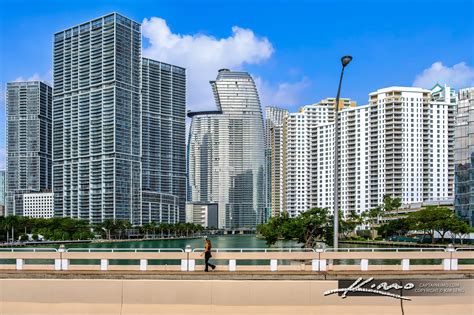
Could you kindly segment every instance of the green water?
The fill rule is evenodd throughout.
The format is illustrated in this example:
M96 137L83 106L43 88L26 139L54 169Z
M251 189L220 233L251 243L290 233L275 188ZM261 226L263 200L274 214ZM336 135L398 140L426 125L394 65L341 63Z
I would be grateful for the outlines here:
M204 238L192 238L190 239L168 239L136 241L112 242L77 244L65 244L66 248L138 248L142 249L161 248L179 248L184 249L187 245L191 245L192 248L204 248ZM220 248L268 248L264 240L258 238L253 235L230 235L228 236L209 236L213 249ZM297 248L302 247L297 242L291 241L278 241L272 248Z
M72 248L77 251L81 248L87 249L91 248L144 249L173 249L184 249L188 244L194 249L200 249L204 248L204 238L190 238L188 239L170 239L110 242L79 244L67 244L66 248ZM231 235L227 236L209 236L213 249L239 248L254 249L261 249L268 248L264 240L258 238L253 235ZM297 242L291 241L279 241L270 248L300 248L301 246ZM148 265L180 265L180 260L149 260ZM109 265L135 265L139 264L139 260L109 260ZM258 260L246 261L240 260L239 265L267 265L271 262L268 260ZM70 264L100 264L99 260L71 260ZM213 259L213 264L223 265L227 265L229 260L219 260ZM203 260L197 260L195 264L200 265L204 264ZM280 261L279 264L290 264L286 261Z

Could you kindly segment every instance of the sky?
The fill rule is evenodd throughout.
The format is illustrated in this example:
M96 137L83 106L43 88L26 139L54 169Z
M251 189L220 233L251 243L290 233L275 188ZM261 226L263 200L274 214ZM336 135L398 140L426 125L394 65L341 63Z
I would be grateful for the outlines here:
M5 146L5 84L10 81L35 79L51 82L52 58L52 39L54 33L114 11L122 14L142 24L143 56L185 67L187 71L187 105L190 110L215 109L209 81L215 79L219 68L248 71L256 82L262 106L279 106L295 112L300 106L317 102L323 98L335 96L340 72L340 57L347 54L354 56L351 64L346 68L341 96L356 100L359 105L366 105L369 92L389 86L417 86L429 88L436 83L447 84L457 89L474 85L474 0L367 0L363 1L321 0L240 0L226 1L204 0L200 1L158 0L52 0L32 1L0 0L0 146L0 168L4 168Z

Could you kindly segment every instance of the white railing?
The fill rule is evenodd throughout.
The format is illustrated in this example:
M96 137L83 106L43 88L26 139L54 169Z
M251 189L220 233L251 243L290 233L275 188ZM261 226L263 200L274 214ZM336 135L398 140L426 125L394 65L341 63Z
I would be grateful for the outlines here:
M397 271L426 270L451 271L455 270L474 271L474 248L390 248L346 248L318 250L299 248L214 248L212 252L212 260L219 265L218 270L235 271L300 271L311 272L364 271L378 270L385 271ZM98 270L105 271L109 270L172 271L194 271L203 268L203 248L196 248L192 251L179 248L70 248L66 250L53 248L0 248L0 269L23 270ZM111 261L122 261L123 264L111 265ZM416 261L423 261L423 264L416 264ZM96 264L99 259L100 265Z
M185 251L181 248L69 248L65 250L67 251L65 252L90 252L88 253L95 252L132 252L136 253L141 252L159 252L157 253L166 252L183 252Z
M324 252L381 252L385 251L392 252L405 252L409 251L416 252L421 252L426 251L424 252L437 251L446 251L446 248L442 247L429 247L425 248L337 248L339 249L332 248L328 248L324 249Z
M314 252L317 250L310 248L215 248L211 250L216 253L223 252L238 252L242 253L247 252L265 252L263 253L272 252L287 252L291 253L298 252ZM192 250L194 251L192 252L202 252L206 249L202 248L196 248Z

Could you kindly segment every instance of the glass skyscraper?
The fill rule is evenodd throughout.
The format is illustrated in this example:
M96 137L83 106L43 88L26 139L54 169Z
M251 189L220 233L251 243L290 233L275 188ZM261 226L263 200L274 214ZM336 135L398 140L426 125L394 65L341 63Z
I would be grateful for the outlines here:
M7 163L6 186L6 215L23 215L23 193L45 192L51 190L51 167L52 163L51 156L51 110L52 94L51 87L41 81L32 81L28 82L12 82L7 84L6 98L7 114Z
M140 91L141 85L141 39L140 24L118 14L114 13L56 33L54 41L53 161L54 215L86 219L93 223L100 222L105 219L128 220L135 224L140 223L141 213L141 139L140 135L141 117Z
M265 219L264 174L265 158L264 154L265 146L263 121L259 98L254 81L248 73L221 69L216 80L210 82L213 90L217 107L217 111L196 112L187 114L192 120L190 131L188 158L189 176L190 201L197 202L218 203L219 210L219 228L254 227Z
M145 58L143 58L142 67L142 222L154 221L172 223L179 221L184 222L186 195L186 156L185 117L186 99L185 90L186 82L185 69L175 66Z
M458 107L457 120L455 134L455 210L458 216L474 227L474 87L461 89L458 94Z
M57 33L54 38L53 164L54 215L86 219L95 224L106 219L127 220L136 226L153 221L172 223L185 220L186 172L185 131L185 69L143 58L141 54L141 25L115 12Z

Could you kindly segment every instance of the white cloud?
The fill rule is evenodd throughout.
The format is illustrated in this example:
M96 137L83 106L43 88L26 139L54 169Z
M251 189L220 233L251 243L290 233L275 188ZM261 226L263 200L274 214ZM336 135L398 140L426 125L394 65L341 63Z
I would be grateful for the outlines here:
M474 85L474 68L468 66L465 62L461 62L450 67L444 65L439 61L434 63L428 68L424 70L421 74L417 75L413 83L413 86L428 88L433 87L436 83L445 84L452 87L461 88Z
M49 70L48 72L42 75L38 73L34 73L33 75L29 76L23 76L17 77L14 81L14 82L29 81L43 81L51 85L52 81L52 70Z
M233 70L240 70L244 64L257 64L270 58L274 51L273 46L267 38L256 36L252 30L236 26L232 27L232 34L225 38L217 38L203 34L176 34L172 32L164 19L156 17L143 20L142 27L143 36L149 40L149 46L144 48L143 55L156 60L182 66L187 68L188 108L192 110L213 109L215 105L209 81L216 78L218 68L229 68Z
M259 94L262 107L269 106L280 106L284 108L287 108L292 106L301 105L301 98L304 91L311 85L311 81L307 77L303 77L300 81L290 83L288 82L279 83L277 86L274 86L260 77L255 77L256 84Z

